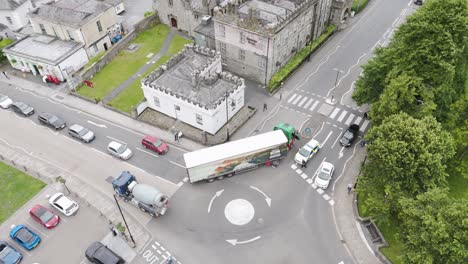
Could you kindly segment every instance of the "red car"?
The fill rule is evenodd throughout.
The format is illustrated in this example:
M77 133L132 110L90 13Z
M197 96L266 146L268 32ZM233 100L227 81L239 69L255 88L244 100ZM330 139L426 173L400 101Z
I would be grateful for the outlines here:
M34 207L29 210L29 213L32 218L37 222L48 229L50 229L56 226L60 221L60 216L56 215L50 210L41 205L35 205Z
M148 135L146 135L142 140L142 144L145 148L150 149L158 153L159 154L164 154L168 152L169 148L169 146L165 143L159 139L155 137Z

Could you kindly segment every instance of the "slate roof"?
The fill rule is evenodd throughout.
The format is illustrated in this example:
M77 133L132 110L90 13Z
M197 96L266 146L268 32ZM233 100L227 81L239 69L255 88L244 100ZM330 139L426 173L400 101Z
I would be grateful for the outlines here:
M22 5L23 3L27 1L28 0L0 0L0 10L14 10L18 7Z
M93 0L59 0L61 1L45 4L28 14L31 17L36 17L41 19L59 24L66 25L71 27L78 28L87 23L91 19L99 15L110 8L112 8L119 3L114 0L103 1ZM123 1L120 0L119 4Z

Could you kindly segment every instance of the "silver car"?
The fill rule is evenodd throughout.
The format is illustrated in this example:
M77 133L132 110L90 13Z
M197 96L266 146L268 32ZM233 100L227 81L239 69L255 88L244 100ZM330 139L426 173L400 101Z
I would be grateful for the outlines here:
M75 125L70 126L68 132L68 134L72 137L76 138L86 143L88 143L94 140L95 136L94 132L84 127L77 124L73 124Z
M108 146L107 148L108 152L114 156L115 156L124 160L128 160L133 154L133 153L130 148L127 147L127 145L115 141L111 141Z

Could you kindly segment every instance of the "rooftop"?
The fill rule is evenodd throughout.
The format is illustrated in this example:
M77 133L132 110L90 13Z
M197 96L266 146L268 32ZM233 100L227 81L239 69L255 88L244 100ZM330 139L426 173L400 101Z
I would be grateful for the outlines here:
M184 49L172 58L165 64L160 67L153 72L142 81L146 85L154 89L158 89L182 99L198 105L207 109L214 109L225 100L226 91L232 92L243 85L243 79L224 72L218 72L211 75L203 76L198 76L205 70L211 68L216 62L220 65L221 55L211 50L195 45L187 45Z
M0 10L14 10L18 7L22 5L23 3L27 1L28 0L0 0Z
M114 0L106 0L102 1L96 0L60 0L60 1L48 3L41 6L28 14L32 18L34 17L59 24L67 25L72 27L77 28L87 23L91 19L99 15L110 8L112 8L123 0L118 1Z
M65 41L46 35L32 35L23 38L4 48L3 51L7 54L15 55L19 57L23 57L42 62L51 65L56 65L81 48L84 44L70 41Z

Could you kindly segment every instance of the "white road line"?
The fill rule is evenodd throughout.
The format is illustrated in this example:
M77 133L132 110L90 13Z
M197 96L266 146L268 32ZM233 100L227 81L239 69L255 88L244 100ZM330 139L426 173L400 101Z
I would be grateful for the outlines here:
M296 169L296 173L300 175L301 173L302 175L302 170L298 169Z
M161 255L162 254L160 250L157 250L157 253Z
M180 187L185 183L181 181L177 183L177 186Z
M360 129L361 132L364 132L369 123L369 120L364 120L364 121Z
M157 250L156 249L158 248L154 245L151 245L153 249Z
M348 112L345 110L343 110L343 111L337 120L338 122L342 122L342 121Z
M307 176L304 172L303 174L299 175L304 179L308 178L308 174Z
M341 109L339 108L335 108L331 115L329 117L332 119L334 119L338 113Z
M291 103L294 105L296 105L298 101L302 98L302 95L298 95L298 97Z
M322 146L322 148L333 133L333 131L330 131L325 140L323 141Z
M125 142L114 138L109 136L105 136L108 138L114 141L116 141L126 145L126 143Z
M182 168L186 169L186 167L175 162L171 161L169 162L171 163Z
M320 195L324 193L323 189L319 188L316 189L316 190Z
M291 167L293 170L297 169L297 168L296 164L292 164Z
M306 102L308 98L306 97L304 97L300 103L299 102L298 107L300 107Z
M362 118L363 117L358 116L355 120L353 124L360 125Z
M155 243L157 246L160 246L160 242L159 244L156 240Z
M294 94L289 98L290 99L286 102L291 103L292 100L294 100L294 97L295 99L298 94Z
M190 179L188 177L184 177L182 181L184 182L184 183L188 181Z
M308 179L306 180L308 184L312 184L313 180L312 179Z
M314 100L312 97L304 106L305 110L306 108L307 110L310 105Z
M107 153L101 151L97 149L91 148L92 150L103 155L113 157L113 156Z
M153 153L151 153L145 150L141 149L137 147L136 149L147 154L151 155L155 157L159 157L160 156Z
M352 120L354 119L355 115L351 113L345 123L345 125L349 126Z
M164 251L166 251L164 247L161 246L161 249ZM171 255L169 254L168 252L169 256Z
M324 199L328 201L329 199L330 201L330 196L328 194L324 194L323 197Z
M334 206L335 202L333 199L329 201L329 204L332 206Z
M319 102L320 101L316 101L312 106L310 109L310 111L313 111L317 106Z
M333 148L341 137L342 133L342 131L338 136L334 142L331 147L332 150Z

